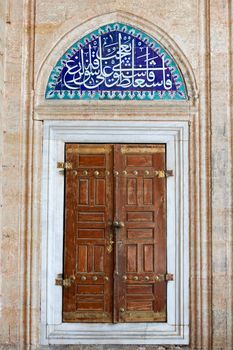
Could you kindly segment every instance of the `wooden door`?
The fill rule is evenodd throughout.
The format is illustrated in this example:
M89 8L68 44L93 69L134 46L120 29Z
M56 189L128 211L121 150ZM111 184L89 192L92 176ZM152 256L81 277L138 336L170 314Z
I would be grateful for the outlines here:
M164 145L126 145L118 144L112 145L66 144L66 162L71 163L72 169L66 171L65 190L65 222L64 279L69 282L64 289L63 302L63 322L161 322L166 321L166 187L166 179L161 175L166 166L166 152Z
M113 193L113 177L112 173L113 165L113 149L111 145L88 145L66 144L66 162L72 163L72 170L66 172L65 191L65 228L64 277L68 279L74 276L73 282L68 288L64 288L63 319L64 322L112 322L113 284L113 254L108 243L112 240L113 203L112 199Z
M115 306L115 322L145 322L166 321L166 283L165 279L166 273L166 198L165 177L158 177L158 171L165 169L165 145L116 145L114 150L115 162L118 171L115 175L116 196L115 219L123 223L123 227L115 230L117 263L115 277L116 281L117 295Z

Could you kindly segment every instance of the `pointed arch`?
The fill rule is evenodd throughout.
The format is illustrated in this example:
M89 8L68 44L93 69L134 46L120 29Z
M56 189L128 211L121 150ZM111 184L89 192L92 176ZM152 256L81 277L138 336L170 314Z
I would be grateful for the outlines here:
M46 89L45 96L46 99L71 99L86 100L90 99L99 100L113 99L120 100L186 100L188 96L185 82L180 69L172 56L164 46L155 39L138 29L123 23L117 22L105 25L86 35L71 46L62 56L57 62L50 74Z

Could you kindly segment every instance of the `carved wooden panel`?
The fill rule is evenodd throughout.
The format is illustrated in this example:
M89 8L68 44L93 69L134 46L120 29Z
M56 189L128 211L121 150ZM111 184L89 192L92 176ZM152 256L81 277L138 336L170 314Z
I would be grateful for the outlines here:
M71 162L73 169L66 172L65 209L65 242L64 265L64 277L67 278L74 275L75 277L74 283L68 288L64 288L63 319L64 322L112 322L113 282L113 261L112 254L108 254L106 249L112 229L111 225L113 218L113 205L112 201L113 187L113 179L112 175L113 161L112 145L105 146L66 144L66 161Z
M115 202L116 206L115 216L117 220L124 222L124 227L116 230L116 250L118 266L116 266L117 274L116 278L117 282L118 301L115 305L115 322L141 322L166 321L166 281L162 279L166 272L166 179L155 176L155 170L166 169L165 149L165 145L115 145L114 152L114 165L117 169L120 175L115 175L116 198Z
M166 271L166 179L157 177L156 171L166 169L166 151L164 145L112 145L66 144L66 161L72 163L72 170L66 170L65 213L65 233L64 278L74 276L74 280L69 288L64 288L63 321L68 322L161 322L166 321L166 282L164 278Z

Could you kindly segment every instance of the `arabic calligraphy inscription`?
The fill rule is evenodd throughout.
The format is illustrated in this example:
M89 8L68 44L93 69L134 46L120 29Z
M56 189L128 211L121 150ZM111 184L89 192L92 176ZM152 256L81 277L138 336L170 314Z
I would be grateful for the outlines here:
M104 99L109 98L126 99L124 98L139 99L145 99L147 96L150 99L168 98L183 99L187 98L183 80L177 67L169 55L155 42L148 38L145 38L130 27L124 26L121 28L120 24L113 24L99 30L98 35L92 33L89 37L78 43L67 52L65 58L61 59L51 74L46 93L46 98L92 98Z

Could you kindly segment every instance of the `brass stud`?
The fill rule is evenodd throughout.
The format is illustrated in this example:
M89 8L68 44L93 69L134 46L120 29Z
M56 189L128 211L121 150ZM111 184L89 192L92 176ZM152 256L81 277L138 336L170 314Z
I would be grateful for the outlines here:
M75 170L72 172L74 176L77 176L78 172Z
M87 279L86 276L81 276L81 280L84 281Z
M94 171L94 175L97 176L99 175L99 171Z
M133 279L134 280L136 281L140 278L138 276L134 276Z
M164 178L166 176L165 171L161 170L158 170L154 172L156 177L160 178Z
M156 282L157 281L161 280L160 279L158 275L156 276L155 277Z
M159 171L158 177L161 178L162 178L166 177L166 175L165 171Z
M138 171L136 170L134 170L133 173L136 177L138 175Z
M127 171L125 169L123 172L123 175L127 175Z
M125 312L125 309L123 308L121 308L119 309L121 313Z
M119 173L118 171L114 171L114 175L116 176L120 174Z
M110 171L106 170L105 173L107 176L110 175Z
M127 280L127 276L125 275L123 275L122 278L123 280Z
M83 173L84 176L87 176L88 175L88 171L84 170Z
M97 281L98 279L98 277L96 276L94 276L92 277L93 281Z
M148 281L149 281L150 277L149 279L149 276L145 276L145 280Z
M109 277L107 276L105 276L104 279L105 281L109 281Z
M144 174L148 176L150 173L148 170L145 170Z

